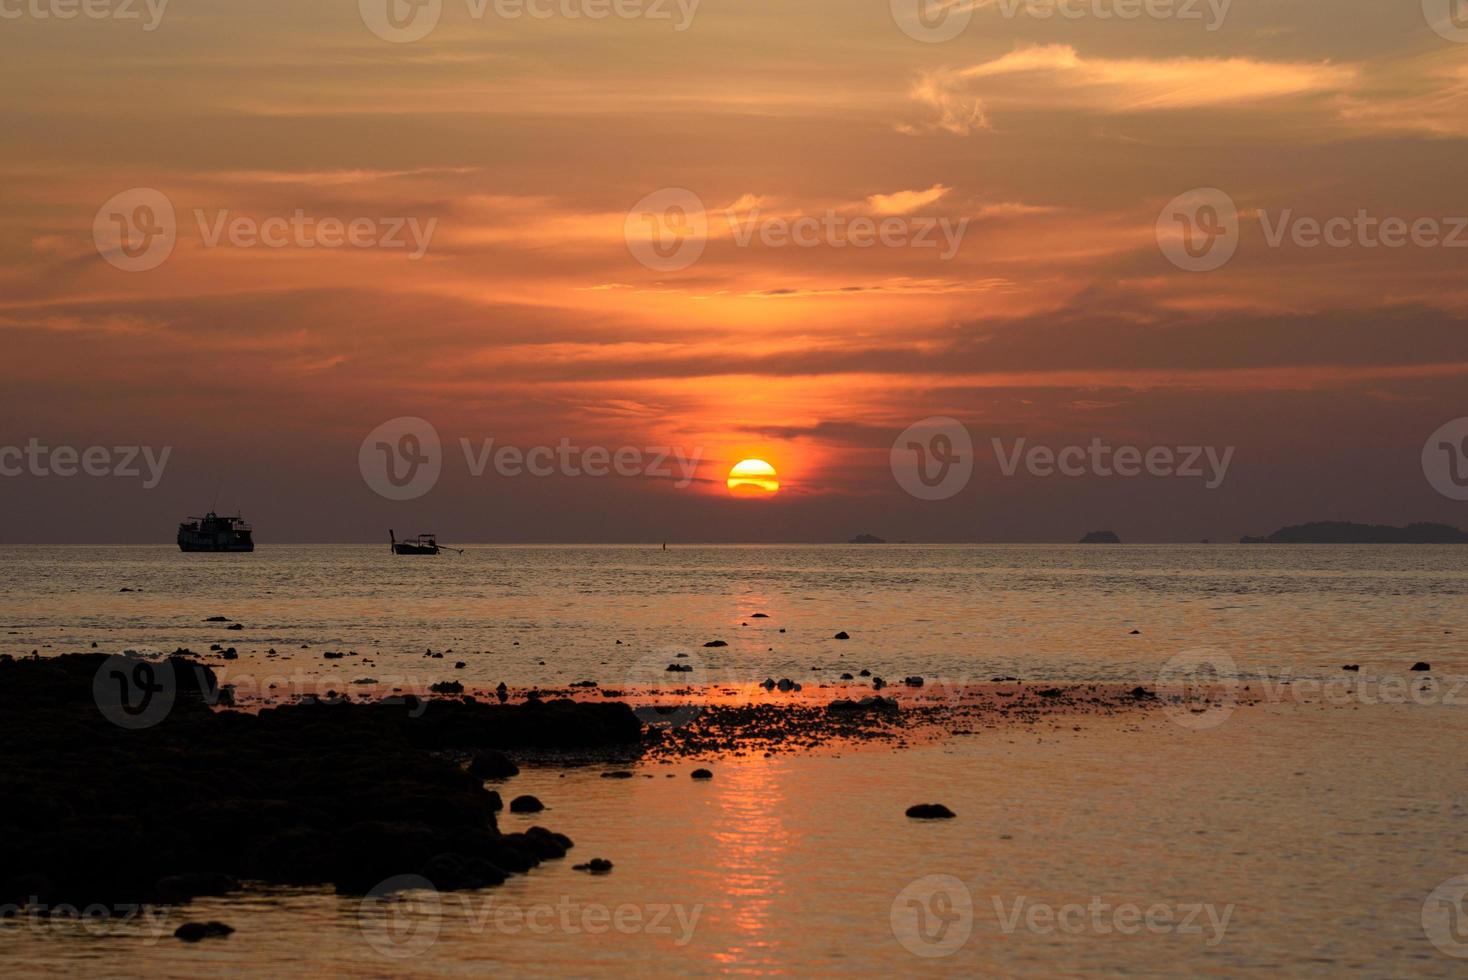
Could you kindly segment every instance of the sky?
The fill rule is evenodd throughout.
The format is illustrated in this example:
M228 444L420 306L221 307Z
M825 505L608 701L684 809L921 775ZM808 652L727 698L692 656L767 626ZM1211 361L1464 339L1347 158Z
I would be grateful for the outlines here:
M821 542L870 533L895 541L1067 541L1107 528L1129 541L1223 541L1313 519L1467 524L1468 416L1468 208L1468 11L1459 0L1216 0L960 1L919 10L919 0L426 0L252 0L99 0L70 20L67 0L0 0L0 328L8 369L0 398L0 542L171 542L177 521L215 505L252 520L260 543L381 540L388 528L460 542ZM779 492L730 493L729 468L752 457L774 466ZM1124 446L1160 461L1126 476L1107 463Z

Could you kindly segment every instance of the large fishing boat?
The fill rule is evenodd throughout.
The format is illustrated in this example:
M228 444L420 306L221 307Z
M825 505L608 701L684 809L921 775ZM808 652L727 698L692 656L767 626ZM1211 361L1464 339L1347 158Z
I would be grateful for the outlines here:
M179 524L177 542L182 552L253 552L252 526L238 517L221 517L211 510L203 518L190 518Z

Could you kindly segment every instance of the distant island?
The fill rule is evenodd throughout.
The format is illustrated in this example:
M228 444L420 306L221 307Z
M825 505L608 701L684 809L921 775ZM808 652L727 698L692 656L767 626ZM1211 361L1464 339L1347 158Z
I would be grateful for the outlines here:
M1118 535L1112 531L1094 531L1086 534L1079 542L1081 544L1121 544L1122 542Z
M1421 522L1402 527L1332 521L1309 523L1284 527L1265 537L1244 536L1240 542L1245 544L1468 544L1468 532L1449 525Z
M851 544L886 544L887 542L882 538L869 534L859 534L847 542Z

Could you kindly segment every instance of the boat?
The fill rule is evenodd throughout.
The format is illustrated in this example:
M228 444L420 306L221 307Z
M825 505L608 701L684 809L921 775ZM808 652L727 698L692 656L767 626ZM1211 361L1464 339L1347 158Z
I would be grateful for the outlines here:
M436 540L436 535L431 533L420 534L415 538L410 538L400 541L396 539L394 531L390 529L389 533L392 552L397 555L436 555L440 553L440 548Z
M177 540L180 550L184 552L253 552L254 544L252 536L253 528L237 515L233 517L221 517L211 510L203 518L188 518L179 524Z

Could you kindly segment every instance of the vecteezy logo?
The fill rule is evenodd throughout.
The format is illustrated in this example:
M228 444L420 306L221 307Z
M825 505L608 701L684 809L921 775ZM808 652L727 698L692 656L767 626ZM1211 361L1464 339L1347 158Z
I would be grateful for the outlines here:
M1176 197L1163 208L1156 223L1156 238L1161 251L1173 264L1187 271L1202 272L1218 270L1233 257L1240 240L1239 216L1232 197L1217 188L1199 188Z
M1189 650L1170 658L1159 671L1155 689L1166 713L1178 725L1195 731L1210 729L1221 725L1230 717L1237 705L1238 674L1235 662L1225 653L1209 650Z
M426 952L437 940L441 929L442 901L432 881L417 875L401 875L384 880L372 888L360 904L358 912L358 926L369 946L383 956L395 959L411 958Z
M961 880L951 875L928 875L911 883L898 894L891 906L890 920L893 933L901 945L916 956L927 958L937 958L951 955L963 947L971 935L974 915L971 893Z
M973 16L975 4L974 0L889 0L893 19L900 29L912 39L923 42L936 43L947 41L957 37L966 29Z
M1447 40L1468 44L1468 0L1423 0L1423 10L1427 21L1434 31Z
M152 727L165 719L171 710L176 696L176 684L172 662L152 662L121 655L112 655L103 662L93 679L94 701L105 718L122 728L136 730Z
M683 648L665 646L637 658L628 668L626 679L628 698L648 700L646 707L637 708L636 713L651 728L681 728L694 722L703 712L710 700L711 683L705 660L693 651Z
M134 188L115 195L98 210L93 223L93 241L100 255L115 267L128 272L150 271L163 264L170 256L176 243L177 231L175 211L168 197L153 188Z
M437 431L433 425L424 419L415 417L398 417L380 425L365 438L359 450L359 468L366 484L375 492L388 500L403 501L420 498L433 489L441 473L443 461L442 445Z
M443 0L358 0L361 19L367 28L379 38L394 43L409 43L423 39L437 27L442 14Z
M1445 423L1430 436L1422 450L1422 465L1424 473L1434 489L1447 498L1457 500L1468 500L1468 416Z
M1465 908L1465 899L1468 895L1468 874L1446 880L1430 893L1422 908L1421 919L1425 934L1439 951L1456 958L1468 958L1468 912Z
M701 199L691 191L681 188L665 188L645 196L629 211L624 224L624 237L630 253L639 263L652 270L666 272L680 271L694 265L703 253L708 237L708 217Z
M962 491L971 480L974 464L974 452L971 436L963 424L950 417L932 417L920 421L907 428L894 442L890 455L890 466L897 483L910 495L919 499L933 501L948 499Z

